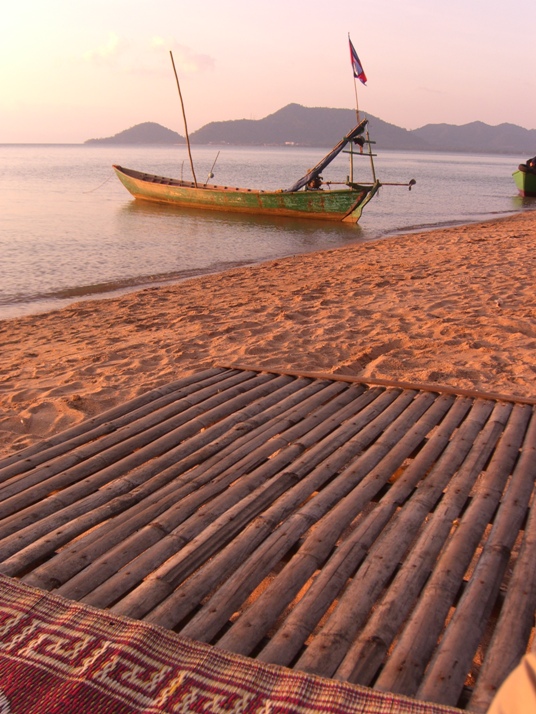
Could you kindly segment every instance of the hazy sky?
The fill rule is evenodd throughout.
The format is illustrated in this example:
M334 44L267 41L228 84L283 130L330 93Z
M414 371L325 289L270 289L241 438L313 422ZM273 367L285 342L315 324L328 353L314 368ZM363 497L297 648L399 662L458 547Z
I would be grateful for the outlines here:
M368 77L367 87L359 86L359 108L408 130L432 123L464 124L478 119L492 125L508 122L536 129L536 84L534 55L536 19L536 0L449 0L443 3L436 0L306 0L53 0L0 0L0 142L82 142L89 138L109 136L144 121L154 121L184 134L182 115L169 54L172 49L179 76L191 132L212 121L245 118L260 119L292 102L310 106L354 108L355 98L347 38L349 32Z

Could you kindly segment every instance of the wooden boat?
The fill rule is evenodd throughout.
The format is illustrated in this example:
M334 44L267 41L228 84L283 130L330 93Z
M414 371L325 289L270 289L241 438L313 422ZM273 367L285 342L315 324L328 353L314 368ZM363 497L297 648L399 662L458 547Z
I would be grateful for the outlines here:
M536 156L532 159L528 159L526 163L519 165L518 170L513 173L513 177L517 188L521 196L526 197L536 197Z
M357 143L361 148L365 142L363 136L367 123L365 118L350 132L312 169L288 189L272 190L263 190L204 184L150 174L114 165L114 169L120 181L136 199L171 204L184 208L226 211L263 215L319 219L337 221L358 221L364 207L379 190L381 183L375 179L369 184L354 183L352 173L342 184L346 188L332 190L329 182L324 183L320 175L324 168L350 143Z

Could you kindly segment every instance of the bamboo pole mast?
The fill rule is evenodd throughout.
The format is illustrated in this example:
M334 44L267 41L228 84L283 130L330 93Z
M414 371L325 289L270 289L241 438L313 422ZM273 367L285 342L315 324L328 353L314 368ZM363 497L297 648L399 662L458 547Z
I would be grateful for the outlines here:
M371 171L374 184L376 181L376 175L374 163L369 132L367 127L366 137L366 141L368 148L368 152L370 159ZM354 87L356 107L356 117L358 124L360 121L360 115L358 98L357 85L357 79L352 60L352 71L354 83ZM348 33L348 37L349 45L352 50L353 46L351 42L350 33ZM353 155L352 157L352 176L353 174Z
M354 65L352 53L353 46L351 40L350 33L348 33L348 41L351 52L352 68L352 73L354 84L354 88L356 108L356 115L357 123L361 122L360 121L360 117L357 88L356 75L354 68Z
M368 146L369 152L370 161L372 177L374 184L376 181L376 174L374 162L373 157L372 149L369 132L367 127L366 138L366 142Z
M356 120L359 125L360 119L360 115L358 101L358 96L356 78L354 73L353 75L354 87L356 107ZM351 156L351 182L355 181L354 180L354 173L353 150L353 143L350 147L351 151L350 158ZM350 39L350 34L349 37Z
M195 187L197 188L197 183L191 151L188 131L187 124L186 116L182 94L173 56L172 51L170 51L170 55L173 68L175 76L180 99L184 123L187 146L190 161L191 169L194 180Z
M354 85L355 98L356 106L356 115L357 123L361 122L360 121L360 116L358 100L357 83L355 75L353 75Z
M353 65L353 57L352 59L352 74L353 78L355 99L356 113L356 120L358 125L360 122L360 116L358 98L357 86L356 77ZM350 179L352 183L354 180L354 173L353 150L353 144L350 148L351 150L350 156L351 164ZM348 33L348 40L350 48L352 48L350 33Z

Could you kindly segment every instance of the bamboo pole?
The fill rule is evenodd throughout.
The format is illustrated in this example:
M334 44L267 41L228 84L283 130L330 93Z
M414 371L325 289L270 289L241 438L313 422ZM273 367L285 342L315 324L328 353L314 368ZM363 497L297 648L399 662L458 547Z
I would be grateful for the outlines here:
M268 522L274 527L298 504L310 496L337 467L333 464L327 470L322 463L322 458L325 454L325 450L323 446L316 454L309 452L292 462L292 471L303 477L312 469L311 476L303 479L299 488L296 486L291 493L262 515L262 520L255 524L250 525L248 534L244 533L238 538L244 540L244 548L237 542L216 557L204 570L197 573L169 599L156 609L147 619L173 628L183 617L184 606L188 607L209 591L226 578L230 568L236 568L237 563L252 552L256 545L262 541L269 531L265 533L265 527ZM330 441L332 449L338 449L341 433L339 429L336 441L328 434L326 443ZM299 439L301 444L312 443L308 435L296 433L292 440ZM279 471L286 466L282 461L279 465ZM370 401L372 394L362 395ZM287 439L291 439L289 433ZM285 451L289 451L288 445ZM236 553L232 550L236 547Z
M366 384L370 386L382 386L403 389L409 389L421 391L430 391L438 393L451 394L461 397L470 397L474 399L487 399L495 401L507 401L516 403L536 405L536 397L528 398L504 394L459 388L447 385L428 383L408 382L340 374L307 371L301 370L277 370L278 374L287 374L318 379L338 380L353 383ZM258 372L268 372L275 371L265 367L250 365L227 365L218 365L227 369L246 369Z
M289 377L282 377L269 383L273 391L248 405L225 419L207 428L181 443L164 457L156 460L150 469L143 466L113 481L108 485L16 533L0 542L0 559L8 558L1 567L4 574L16 574L14 568L29 567L31 560L42 556L68 541L70 533L83 532L85 523L98 523L111 509L115 512L124 511L173 479L173 498L178 499L180 494L178 476L213 457L220 463L223 456L221 450L230 445L233 451L238 437L251 442L247 435L266 419L274 417L273 403L285 405L288 400L283 399L290 389L295 391L305 380L293 380ZM191 472L184 480L184 489L193 489ZM171 467L159 472L154 477L155 467L165 466L170 461L176 462ZM61 524L56 539L52 532ZM76 550L80 553L81 545L77 540ZM122 528L122 539L127 535ZM321 385L317 383L315 387L317 391ZM260 437L265 439L263 429ZM157 496L158 501L163 499Z
M226 578L230 567L236 568L237 564L265 539L265 524L273 519L276 526L302 504L307 504L291 517L289 522L282 523L281 528L291 546L308 528L351 490L361 476L356 473L340 476L339 470L365 449L408 404L409 394L400 395L396 401L393 394L383 393L365 411L370 419L364 413L361 420L350 420L292 463L292 473L299 477L300 481L268 511L262 515L262 521L258 523L253 522L242 536L245 541L245 548L238 542L232 544L213 561L203 573L197 574L150 615L151 621L171 626L170 621L177 617L177 606L180 602L182 617L192 598L184 596L192 584L206 588L209 582L211 589ZM281 542L278 528L261 549L270 549L272 540ZM322 488L322 492L309 502L309 498ZM336 475L335 481L324 487ZM197 575L198 583L192 583Z
M206 186L207 185L209 180L214 177L214 175L213 171L217 161L220 154L220 151L218 151L215 159L208 174L207 179L204 185Z
M171 627L182 627L181 633L251 654L292 601L296 588L309 589L259 658L290 665L316 625L347 584L341 603L354 599L357 640L347 639L345 656L334 676L372 682L397 634L404 628L393 654L407 637L411 656L429 664L430 654L422 638L433 640L434 654L416 696L453 698L496 598L509 550L528 507L528 494L535 475L536 419L533 407L512 403L493 404L489 399L476 401L482 434L478 436L473 411L452 436L449 464L429 461L447 419L429 424L429 440L423 421L419 438L409 412L429 400L423 419L447 396L392 392L326 376L323 385L300 378L309 396L302 400L293 377L250 375L231 384L229 372L223 372L224 391L236 409L225 416L228 405L213 391L222 387L222 378L215 378L200 404L198 390L185 396L203 409L189 413L196 427L167 452L99 485L105 467L72 486L70 506L60 493L51 495L43 512L40 503L26 507L21 523L27 525L0 541L1 569L42 587L24 572L60 548L59 554L39 569L48 588L86 579L90 592L101 564L105 576L133 563L138 580L116 582L108 604L117 603L117 610ZM519 560L501 612L501 625L486 652L483 686L475 691L475 706L501 683L500 675L524 650L530 629L536 596L536 577L533 573L535 510L532 506ZM418 554L414 536L428 519L449 528L453 515L444 505L460 485L463 493L453 495L459 505L465 496L460 523L440 545L439 532L425 525ZM476 570L458 604L457 597L468 562L492 518L494 523ZM254 605L241 613L249 593L280 564L283 570ZM424 612L425 623L416 637L406 633L411 624L407 603ZM412 462L383 496L384 481L405 454ZM427 462L432 469L405 503L416 482L403 482L417 461L424 476ZM457 608L437 648L438 623L444 623L445 603ZM406 577L388 586L410 546L415 569L403 562ZM338 535L362 507L374 508L350 524L354 534L339 544ZM80 555L74 580L59 566L63 552L68 560ZM101 561L84 570L96 543L103 548ZM425 535L442 549L440 561L432 560ZM467 496L469 470L473 476L480 467L486 470ZM502 484L517 458L515 470L499 506ZM428 577L430 585L417 594L416 578ZM135 534L136 549L123 542L127 533ZM226 635L230 611L240 613ZM149 578L147 590L137 584L140 576ZM377 682L383 689L389 662ZM328 639L322 657L332 658ZM460 470L449 485L456 459ZM484 415L495 409L482 432ZM25 491L33 491L31 473ZM311 654L317 644L317 635L308 649ZM380 502L373 505L378 487ZM311 584L311 573L320 569ZM385 600L378 596L387 587Z
M372 150L370 138L368 129L367 128L366 137L366 142L369 150L368 153L370 161L372 178L374 184L377 181L375 168Z
M283 471L257 488L251 493L226 510L217 519L205 524L196 537L188 541L158 569L137 588L111 609L113 612L137 618L144 617L154 606L173 593L178 585L185 580L201 566L218 553L257 517L294 486L298 481L297 476L290 471Z
M325 515L315 522L314 529L296 555L284 570L243 616L239 618L218 644L221 648L248 655L261 640L283 610L307 582L316 570L320 568L335 546L342 533L384 486L398 466L409 456L430 430L430 426L427 420L422 421L420 429L415 430L414 425L434 400L433 396L421 394L412 403L384 432L378 440L355 462L342 471L338 478L344 481L357 484L351 492L343 495L330 510L325 509ZM225 612L220 618L229 616L240 603L236 602L238 570L232 580L233 593L227 604L223 603L218 607L215 603L223 601L221 591L205 604L203 609L188 626L188 633L196 620L199 630L215 630L218 625L213 623L220 607ZM258 556L257 552L244 567L245 573L244 582L251 578L254 583L246 586L251 591L267 574L266 565L253 574L249 575ZM438 419L445 414L445 404L440 404ZM276 563L282 557L275 552ZM206 617L202 621L203 610Z
M532 503L520 551L496 627L469 705L470 710L484 714L488 709L499 687L509 674L516 667L527 650L534 624L534 614L536 607L536 570L534 566L536 549L536 489L532 495Z
M411 508L411 502L405 502L439 457L470 407L468 400L456 400L446 416L433 432L424 446L371 513L365 516L342 547L338 548L327 564L318 575L308 590L257 657L261 661L289 666L308 638L367 554L369 550L393 517L399 507ZM450 401L451 397L439 397L434 408L436 412ZM427 412L425 416L426 421L431 421L432 415ZM384 466L383 462L377 467L380 471ZM374 478L375 470L369 477Z
M45 480L40 480L37 473L31 471L30 488L7 499L0 505L0 514L4 517L0 525L0 538L18 531L24 526L56 510L58 500L65 505L122 475L128 470L170 450L182 439L205 427L205 423L196 421L206 415L206 419L219 419L230 414L234 406L233 397L242 402L248 399L247 391L271 381L271 379L258 381L259 375L252 379L243 380L244 373L235 383L235 378L226 381L234 384L231 388L221 392L211 387L212 396L204 401L199 392L194 398L170 405L171 415L165 422L151 414L147 419L146 429L133 435L126 433L126 438L105 451L99 452L63 472L55 459L49 466L55 475ZM56 498L48 495L60 489ZM47 468L46 464L42 469L46 475ZM31 508L26 514L22 509Z
M420 663L421 668L427 664L435 648L450 607L454 602L462 584L464 575L501 496L504 485L515 462L526 429L527 413L521 406L519 411L513 415L502 434L489 466L477 485L471 503L434 566L433 571L401 636L401 640L409 641L412 622L418 622L419 633L412 642L410 659ZM350 650L337 672L337 678L364 683L371 682L380 666L392 636L392 631L387 635L380 618L387 616L387 605L382 604L379 610L382 614L374 615ZM455 669L462 678L459 694L468 670L460 671L451 659L448 679ZM420 682L422 675L414 664L415 671L414 678ZM468 642L462 644L462 650L469 649L469 631L467 631ZM402 619L398 612L392 619L400 623ZM445 502L451 498L448 487L445 494ZM373 645L367 652L367 645L374 641ZM465 658L461 654L453 659ZM388 600L392 604L393 598L389 595ZM397 654L402 652L397 644ZM430 700L441 701L431 696ZM392 669L389 662L386 669ZM386 686L381 678L382 688ZM400 612L405 608L401 605Z
M425 582L434 569L436 560L449 535L453 522L459 518L476 479L484 467L502 432L511 406L498 404L486 426L475 441L470 457L449 485L444 497L426 526L418 542L395 580L396 586L390 588L389 595L375 613L383 613L382 634L389 630L390 637L394 636L418 597ZM412 695L416 692L428 653L428 633L419 628L418 624L425 602L433 601L433 595L442 596L430 585L427 590L430 595L420 600L419 607L413 611L389 659L376 683L377 688ZM393 604L395 597L399 606L395 616L386 618L387 610L393 615ZM357 663L357 658L352 652L353 670ZM428 610L424 617L431 616ZM412 637L417 639L416 645Z
M71 476L71 468L76 467L83 469L83 473L74 473L72 480L75 481L101 467L103 462L112 462L129 452L130 444L129 439L142 438L138 435L147 432L149 426L156 428L159 423L164 430L173 422L168 421L230 386L252 377L254 373L235 373L219 380L212 380L177 393L171 398L157 399L150 407L139 410L123 424L112 423L104 432L100 434L100 438L82 439L81 445L71 444L74 448L63 453L57 458L52 457L29 471L23 470L19 476L13 476L0 487L0 518L9 515L8 499L26 491L27 500L35 502L45 494L68 483ZM17 509L19 501L13 501L13 507ZM141 441L137 441L136 448L141 447ZM52 477L58 477L57 483L52 481ZM152 434L151 439L157 438Z
M500 505L478 563L441 641L435 652L433 661L427 670L418 690L418 698L436 702L456 704L463 689L467 673L470 669L473 657L484 633L488 618L495 604L512 549L527 512L536 474L536 468L532 453L522 452L506 492L502 492L523 443L530 414L526 407L518 407L513 414L488 469L489 485L479 490L466 513L449 546L450 562L454 558L455 568L460 568L458 558L466 563L474 553L463 554L459 541L463 541L465 549L473 539L471 551L476 550L476 538L465 525L483 532L482 522L490 521L494 504L501 498ZM536 433L536 418L533 422L532 439ZM444 567L445 554L437 566Z
M332 677L359 630L364 624L377 598L398 567L405 554L411 546L425 519L438 501L446 485L466 459L492 408L491 404L480 402L474 406L423 484L412 498L411 503L399 513L392 526L375 545L344 594L333 614L311 642L297 663L298 669ZM452 483L458 482L465 477L457 474ZM435 514L435 521L441 523L441 517ZM472 468L466 479L472 476Z
M170 55L174 73L175 75L178 90L180 99L183 117L188 151L192 174L193 175L195 187L197 188L197 181L191 152L189 136L188 132L186 115L184 105L183 99L178 76L176 69L172 52L170 50Z
M493 661L489 669L484 665L476 687L470 700L470 710L476 712L487 712L492 700L500 686L515 667L520 664L521 658L531 651L530 645L534 629L534 614L536 607L536 583L534 563L536 550L536 511L532 508L530 514L529 527L523 541L522 551L509 587L509 591L501 612L500 627L497 638L493 642L493 649L488 655ZM536 498L536 491L532 498Z
M173 533L173 538L181 537L187 542L197 535L219 514L224 513L226 509L262 483L264 478L272 475L274 460L267 462L269 470L265 475L260 465L287 443L283 440L271 437L270 430L263 448L252 452L250 447L256 444L244 442L244 448L239 455L245 454L240 461L225 458L225 453L217 465L202 475L202 484L212 481L201 489L197 489L160 518L157 525L160 532ZM166 543L162 543L159 550L152 553L151 568L145 572L148 574L168 557L176 552L175 546L168 552ZM139 545L135 553L140 559L134 567L144 569L143 553L146 548L143 530L134 535L132 541L137 541ZM98 562L94 563L95 577L92 584L93 588L105 579L106 571L111 562L108 558L104 570ZM114 555L112 575L123 564L122 560ZM210 480L212 475L220 472L220 477ZM188 518L193 520L181 526ZM82 583L86 573L81 573ZM132 542L129 547L132 558ZM252 468L253 472L245 476ZM99 597L104 597L101 591ZM133 575L130 568L129 575ZM225 493L220 493L227 488Z
M329 419L321 417L320 413L310 415L308 422L313 428L301 437L284 445L274 457L236 484L234 501L236 505L242 493L258 488L268 480L280 475L282 479L286 477L286 467L292 463L291 477L302 478L318 464L323 466L319 484L333 476L335 463L343 465L350 452L359 452L372 437L374 427L368 430L367 435L348 444L351 433L365 432L372 413L384 417L385 407L398 395L385 393L378 396L366 409L360 409L364 403L370 402L371 396L366 393L347 408L350 413L358 411L357 415L340 425L342 413ZM116 611L133 616L143 616L157 605L164 598L163 594L167 587L166 597L192 572L192 558L185 557L185 551L171 545L156 571L154 558L142 556L137 574L131 562L125 572L117 575L125 582L122 586L126 591L131 589L134 583L153 571L143 584L133 591L117 606ZM207 535L202 533L204 525L197 525L197 519L205 515L200 512L180 530L181 538L187 537L188 542L197 537L200 546L204 547ZM232 522L228 524L228 504L224 501L216 511L216 503L210 504L211 524L215 517L219 518L222 526L222 546L227 543L227 530L233 527ZM300 489L296 483L292 497L300 503L311 495L310 481ZM209 557L217 551L217 541L213 539L210 549L203 557ZM292 510L294 501L292 499L286 507L285 515ZM234 505L237 510L236 518L241 518L241 507ZM105 589L112 588L113 584L104 584ZM101 602L87 601L100 607ZM233 494L224 494L224 498L230 499ZM252 511L249 518L255 518L256 512ZM173 536L177 538L178 532L174 531Z
M338 474L337 481L344 484L344 488L333 498L334 483L328 486L300 511L300 517L314 524L315 559L324 560L335 545L341 533L375 494L382 488L391 474L382 473L382 477L369 479L368 474L400 441L401 433L416 420L434 399L430 394L424 400L417 397L384 431L376 442L355 461ZM264 607L266 594L228 631L219 645L223 648L246 654L262 639L266 620L271 620L279 607L284 606L284 600L292 601L293 591L298 592L311 573L297 575L287 567L287 584L282 587L282 596L276 595L268 608ZM216 629L217 625L211 623L216 617L225 618L239 605L236 599L238 589L236 583L239 576L238 570L232 581L233 591L226 600L222 592L228 588L225 584L219 593L212 598L195 618L199 629ZM244 565L246 589L255 587L268 573L267 566L249 575L259 554L255 553L248 563ZM275 548L274 555L276 562L282 557ZM355 488L350 497L348 487ZM203 613L207 619L202 621ZM250 624L256 618L255 625ZM253 582L248 585L248 578ZM193 627L193 620L188 627Z
M250 471L247 476L240 477L244 471L258 460L257 452L251 455L243 462L232 466L230 470L236 483L233 488L208 504L202 511L199 507L201 504L192 500L203 495L194 493L188 501L177 505L177 513L169 513L155 524L161 539L166 534L170 533L170 538L146 555L144 541L145 536L143 529L132 536L129 542L117 547L121 553L128 547L130 561L136 556L136 560L129 564L127 572L117 571L124 563L120 553L114 553L113 557L107 556L92 564L90 581L93 585L103 583L93 591L88 601L98 606L104 606L110 602L108 592L115 592L115 582L124 582L126 591L177 552L177 542L178 537L190 540L201 532L203 528L229 507L228 502L236 502L246 493L252 490L276 474L296 456L302 453L304 447L300 444L292 445L294 439L303 439L314 426L326 416L326 410L334 411L340 404L336 398L315 411L279 437L271 439L267 443L266 462ZM356 390L344 390L340 397L347 403L353 401L349 408L356 409L354 398ZM341 389L332 384L327 387L333 394ZM89 569L79 574L82 580L89 575ZM183 522L195 514L194 518L182 527ZM275 454L274 458L269 458L269 454Z
M0 482L4 482L64 453L117 429L154 409L162 398L177 399L182 390L192 386L194 390L206 380L219 381L227 370L226 368L212 368L156 388L103 412L98 416L90 418L62 432L0 460Z
M359 125L360 120L360 116L358 100L357 85L356 79L354 75L354 90L355 94L356 110L356 116L357 122Z
M157 478L165 482L173 478L172 483L151 500L147 499L137 507L129 509L122 518L117 518L63 549L52 562L43 566L32 573L30 584L40 588L52 580L65 582L85 567L145 526L166 510L210 482L212 494L217 494L249 469L256 467L277 448L272 438L297 422L311 410L334 394L333 383L328 389L325 384L298 379L279 391L279 402L256 417L248 418L229 429L202 451L167 468ZM73 590L74 583L70 583L70 598L84 595L102 579L102 570L98 567L96 573L89 580L84 574L80 580L86 591ZM207 490L203 489L203 498L207 498Z

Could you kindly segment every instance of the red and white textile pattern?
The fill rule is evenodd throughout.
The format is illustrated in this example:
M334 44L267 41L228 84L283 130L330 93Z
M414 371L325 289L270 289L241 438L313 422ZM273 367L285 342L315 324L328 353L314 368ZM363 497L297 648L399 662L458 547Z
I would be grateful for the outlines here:
M182 638L167 630L140 622L123 618L28 587L18 581L0 575L0 714L114 714L195 712L206 714L308 714L324 712L331 714L447 714L460 710L413 700L262 663Z

